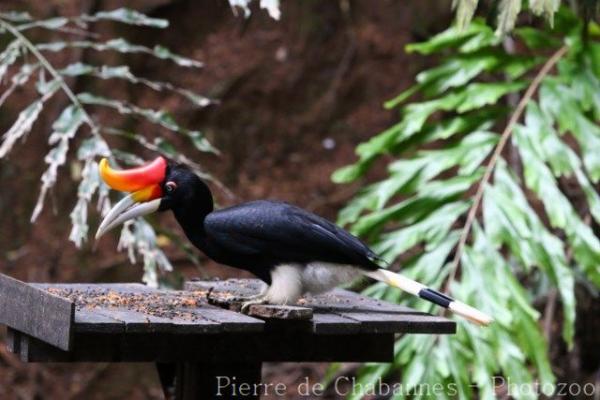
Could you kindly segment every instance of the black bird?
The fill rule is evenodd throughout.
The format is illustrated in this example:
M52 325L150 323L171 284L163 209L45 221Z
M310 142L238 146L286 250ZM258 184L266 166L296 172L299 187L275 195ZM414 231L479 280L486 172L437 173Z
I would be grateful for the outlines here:
M169 163L161 157L146 165L126 170L113 170L104 158L100 163L100 174L105 183L115 190L131 192L112 208L101 223L96 235L97 239L111 229L130 219L157 211L171 210L190 241L210 258L219 263L250 271L267 284L265 290L253 299L247 299L244 308L251 304L260 303L285 304L294 303L305 293L320 293L364 275L396 287L446 308L478 324L487 325L493 320L483 313L413 280L380 267L378 256L356 237L330 222L312 213L284 202L259 200L215 211L211 192L206 184L186 166Z

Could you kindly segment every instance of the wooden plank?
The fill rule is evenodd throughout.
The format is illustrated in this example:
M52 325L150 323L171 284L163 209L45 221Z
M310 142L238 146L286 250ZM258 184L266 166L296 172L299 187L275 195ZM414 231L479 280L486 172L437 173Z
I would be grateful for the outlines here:
M312 309L306 307L302 307L285 305L251 305L248 311L248 315L265 319L295 320L308 320L312 319L313 315Z
M455 333L456 327L454 322L445 318L431 315L402 306L366 297L355 293L340 289L337 289L329 293L309 299L306 304L315 308L318 312L334 314L360 322L360 332L377 333Z
M145 332L170 332L182 334L195 333L213 333L222 331L224 327L219 326L221 320L227 320L227 330L232 331L248 329L252 331L260 330L261 321L247 317L237 318L233 317L234 313L228 316L223 312L216 313L211 309L204 312L205 304L197 300L194 292L188 292L168 290L156 290L140 284L63 284L53 285L41 284L40 286L74 300L77 304L76 317L78 323L76 330L91 332L130 332L134 333Z
M74 314L74 304L70 301L0 273L0 323L44 341L64 350L70 349Z
M199 314L193 313L189 313L190 319L179 317L175 317L165 318L121 308L97 308L94 313L122 322L125 326L125 332L137 333L160 332L168 332L180 334L201 333L214 333L222 331L221 324L204 318Z
M74 328L76 332L95 332L118 333L126 332L125 331L126 326L124 322L110 317L97 312L93 309L83 308L85 309L76 309L74 320L75 324Z
M212 291L216 293L221 292L226 292L229 294L239 296L247 296L257 294L264 287L265 283L257 279L229 279L225 280L197 281L186 281L184 285L184 290Z
M117 362L122 361L121 355L122 353L121 343L122 335L101 333L84 333L75 332L72 350L65 351L25 334L21 334L20 357L23 362L75 362L80 360Z
M191 311L207 319L221 324L224 332L260 332L264 330L264 321L239 313L227 310L207 304L203 304L198 308Z
M339 312L340 315L360 322L361 326L361 332L378 333L419 333L448 334L455 333L456 327L454 322L442 317L405 314L400 315L391 313L380 313L353 311L347 312Z
M338 288L328 292L317 296L311 297L306 299L304 304L317 309L328 310L359 310L365 312L373 311L374 312L383 312L388 311L400 314L429 315L428 314L400 305L364 296L354 292Z
M390 362L393 358L394 334L315 335L309 332L267 332L260 333L224 333L216 335L175 335L161 332L145 333L110 334L102 333L75 333L73 350L67 352L23 334L21 349L21 357L23 361L36 362L221 362L225 360L233 362L269 361L306 362Z
M30 285L41 289L50 289L54 288L59 289L66 289L84 291L105 290L107 291L112 290L120 292L153 292L157 290L140 283L30 283Z
M314 312L312 320L312 331L316 334L354 334L361 331L361 325L359 321L339 315L330 313Z

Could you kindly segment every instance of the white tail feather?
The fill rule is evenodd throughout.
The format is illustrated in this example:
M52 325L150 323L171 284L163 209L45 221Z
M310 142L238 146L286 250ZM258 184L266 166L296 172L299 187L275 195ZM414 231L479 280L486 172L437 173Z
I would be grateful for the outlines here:
M418 282L397 273L388 270L382 269L377 270L365 272L364 274L374 279L385 283L391 286L396 287L413 295L419 296L419 291L427 287L426 286Z
M418 282L402 275L385 269L380 269L375 271L363 271L364 275L368 276L374 279L405 291L411 294L433 302L432 300L423 297L423 291L428 291L433 293L437 292ZM451 311L465 318L470 321L479 325L489 325L493 320L491 317L476 309L468 305L450 298L451 300L447 307Z

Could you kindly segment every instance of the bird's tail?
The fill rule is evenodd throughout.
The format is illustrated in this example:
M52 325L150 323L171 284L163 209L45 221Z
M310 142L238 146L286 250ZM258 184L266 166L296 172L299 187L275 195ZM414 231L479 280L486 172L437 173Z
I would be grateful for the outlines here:
M491 317L476 309L466 304L456 300L448 296L400 274L384 269L380 269L372 271L363 271L365 275L374 279L385 283L389 285L403 290L411 294L429 301L437 305L444 307L474 323L481 325L489 325L493 320Z

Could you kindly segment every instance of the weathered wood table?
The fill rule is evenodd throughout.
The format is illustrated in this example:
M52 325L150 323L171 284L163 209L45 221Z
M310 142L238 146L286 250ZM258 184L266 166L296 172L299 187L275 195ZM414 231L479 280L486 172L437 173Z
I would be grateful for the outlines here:
M235 297L257 293L261 283L254 280L207 281L187 282L184 291L157 290L138 284L28 284L0 274L0 323L7 326L7 346L25 362L156 362L165 395L173 395L178 399L211 399L221 389L219 398L259 398L253 394L245 397L219 386L219 377L233 378L239 387L243 382L253 386L260 382L262 361L288 361L390 362L393 357L394 335L407 333L448 334L455 332L455 323L447 319L422 313L400 306L367 298L346 290L339 290L304 300L297 306L275 306L257 305L250 307L248 315L241 314Z

